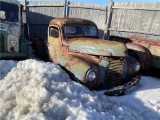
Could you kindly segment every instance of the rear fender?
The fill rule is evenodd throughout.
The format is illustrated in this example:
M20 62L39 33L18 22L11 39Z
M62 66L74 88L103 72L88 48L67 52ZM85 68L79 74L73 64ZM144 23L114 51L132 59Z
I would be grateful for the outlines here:
M149 50L143 46L133 43L127 43L126 45L128 49L128 50L133 52L137 55L139 63L140 63L141 67L141 69L146 70L150 68L151 62L151 58L152 60L151 54Z

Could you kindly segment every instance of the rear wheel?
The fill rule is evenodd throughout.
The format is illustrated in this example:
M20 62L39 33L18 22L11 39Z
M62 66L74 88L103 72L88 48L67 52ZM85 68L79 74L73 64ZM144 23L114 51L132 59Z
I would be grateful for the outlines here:
M43 40L41 39L36 39L35 42L35 53L38 58L45 59L48 57L47 52L47 48L46 48Z

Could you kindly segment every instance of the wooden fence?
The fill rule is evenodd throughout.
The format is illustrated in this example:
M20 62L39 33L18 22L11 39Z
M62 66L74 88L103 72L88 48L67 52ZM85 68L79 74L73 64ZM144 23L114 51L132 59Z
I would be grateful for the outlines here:
M105 26L106 18L106 10L107 10L105 6L101 6L86 4L75 3L65 2L66 1L62 2L44 2L40 1L30 2L28 0L27 5L28 23L29 29L29 33L28 33L30 38L33 38L34 34L39 34L45 37L47 37L47 31L48 25L51 19L56 18L68 17L77 18L83 18L94 21L97 25L99 29L99 32L101 39L103 36ZM23 5L23 2L22 3Z
M69 3L68 6L68 12L67 17L77 18L81 18L90 20L94 21L97 25L99 29L99 34L100 38L104 38L103 37L106 21L107 7L98 5L87 4L73 3Z
M141 37L146 38L157 40L160 40L160 3L121 3L115 2L114 4L113 1L110 5L109 12L110 10L108 21L107 20L108 25L106 29L107 36L111 35L129 38L133 36Z
M54 18L60 17L64 17L65 15L64 11L65 7L65 6L64 2L27 2L27 18L29 30L29 38L33 38L34 34L38 34L42 36L47 37L47 32L48 32L47 30L49 22Z
M160 40L160 3L123 3L113 2L108 6L104 6L88 4L82 4L78 3L66 2L62 0L62 2L48 1L50 2L37 2L39 1L33 2L27 2L27 10L28 18L29 34L30 38L32 38L34 34L40 34L45 37L47 37L47 31L48 25L51 19L55 18L68 17L78 18L82 18L94 21L97 25L99 29L100 37L101 38L103 38L104 29L105 31L107 36L111 35L129 38L130 37L134 36L152 39L159 40Z

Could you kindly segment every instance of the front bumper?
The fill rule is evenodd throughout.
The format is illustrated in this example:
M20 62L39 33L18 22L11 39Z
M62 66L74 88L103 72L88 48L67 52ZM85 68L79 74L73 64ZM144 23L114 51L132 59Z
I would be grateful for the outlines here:
M104 93L106 95L117 95L122 93L131 87L135 85L140 81L141 77L140 73L139 75L135 76L137 77L132 78L132 80L131 81L126 83L126 84L120 86L105 90Z
M12 53L4 52L0 52L0 59L11 58L27 58L28 57L28 53Z

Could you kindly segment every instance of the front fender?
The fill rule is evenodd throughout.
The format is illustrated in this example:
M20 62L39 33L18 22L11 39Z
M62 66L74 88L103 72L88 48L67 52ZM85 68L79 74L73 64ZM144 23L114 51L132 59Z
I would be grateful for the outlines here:
M152 59L150 51L146 48L145 47L138 44L132 43L127 43L126 45L128 49L128 50L132 51L138 56L138 60L141 66L141 69L146 70L150 68L151 63L151 59Z
M97 72L97 70L90 62L86 61L83 59L79 57L72 55L68 55L63 57L62 57L60 61L60 65L64 67L69 73L74 80L83 84L89 88L90 89L92 89L96 87L97 83L96 84L97 80L97 79L91 82L92 81L87 81L86 78L86 72L87 74L88 70L92 69L95 70L96 74Z
M135 64L139 63L138 62L137 60L130 56L126 56L125 58L124 56L125 62L122 74L122 79L126 81L129 81L133 78L139 74L139 71L135 71L134 68Z

